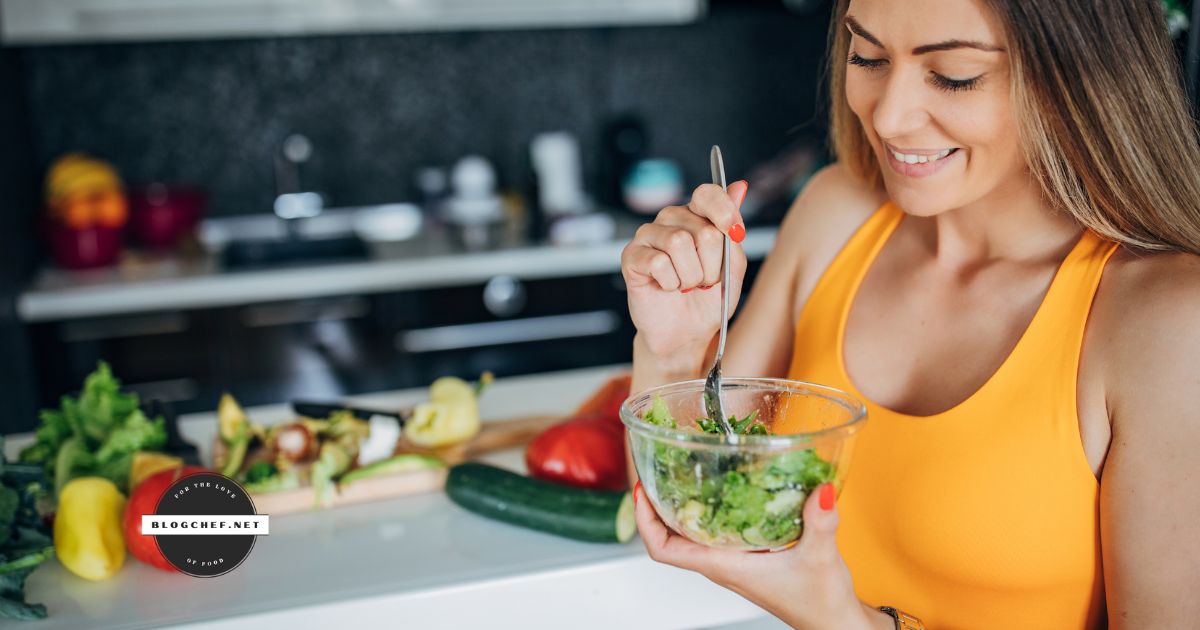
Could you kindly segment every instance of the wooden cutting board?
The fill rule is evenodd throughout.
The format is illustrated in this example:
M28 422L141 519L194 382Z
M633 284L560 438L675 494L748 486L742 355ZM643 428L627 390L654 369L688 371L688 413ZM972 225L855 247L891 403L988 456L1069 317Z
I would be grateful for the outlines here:
M488 453L525 445L543 430L562 420L562 416L528 416L509 420L486 422L476 437L466 443L445 449L422 449L409 444L402 438L395 451L396 454L416 453L436 456L449 466L473 459ZM443 469L420 470L368 478L338 489L332 507L440 490L444 485L447 470ZM315 508L315 497L312 488L308 487L269 493L250 493L256 510L260 514L278 515L307 511Z

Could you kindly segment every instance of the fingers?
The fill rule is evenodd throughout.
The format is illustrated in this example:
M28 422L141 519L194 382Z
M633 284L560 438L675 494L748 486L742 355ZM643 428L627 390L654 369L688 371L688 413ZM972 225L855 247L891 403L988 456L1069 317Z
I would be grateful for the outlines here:
M625 247L622 253L621 268L627 284L632 287L641 286L655 282L664 290L673 291L679 288L680 281L672 263L669 254L642 243L636 238Z
M697 188L688 206L673 206L662 209L654 222L641 226L631 242L622 253L622 269L629 286L642 286L655 281L663 290L687 292L697 287L708 288L720 282L724 234L729 233L731 239L740 242L746 234L738 209L748 191L748 184L742 180L729 186L728 194L710 183ZM731 271L737 272L739 267L744 269L744 253L739 250L734 252Z
M818 562L831 561L837 558L839 554L836 543L836 534L839 518L836 508L836 490L832 483L826 483L819 486L807 499L804 505L802 515L804 527L799 543L796 545L795 552L810 560Z
M729 234L734 241L741 242L745 234L744 223L739 210L748 190L748 183L742 180L728 186L725 192L717 184L703 184L695 189L687 207L695 214L708 220L724 234Z
M727 194L733 202L738 211L738 221L736 225L741 225L744 229L744 223L740 214L740 209L748 193L749 183L745 180L739 180L727 186ZM737 238L735 240L740 242L743 238Z
M640 536L650 557L656 561L681 568L703 572L703 555L707 550L701 546L686 539L670 530L656 513L639 481L634 490L636 521Z
M711 222L683 207L673 207L662 210L655 224L671 229L686 231L690 236L697 254L702 275L697 285L704 287L710 287L720 281L724 235ZM685 283L683 288L693 288Z
M663 289L689 289L701 284L705 275L696 240L692 233L687 229L662 223L656 222L642 225L638 230L634 240L656 251L666 253L673 272L678 281L674 288L663 285Z

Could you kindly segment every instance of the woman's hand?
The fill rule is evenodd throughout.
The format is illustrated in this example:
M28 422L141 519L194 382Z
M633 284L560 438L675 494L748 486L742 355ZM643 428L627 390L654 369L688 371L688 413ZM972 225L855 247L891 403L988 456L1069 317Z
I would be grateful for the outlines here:
M796 628L871 628L890 629L894 627L893 619L861 603L855 594L850 574L836 545L835 536L838 522L833 485L824 484L806 500L803 510L804 531L798 544L787 550L776 552L749 552L710 548L692 542L670 530L655 512L639 481L634 491L637 522L641 537L651 558L660 562L700 573L714 582L735 592Z
M729 185L727 193L711 183L695 188L688 205L667 207L658 214L654 222L643 225L622 253L622 272L627 286L630 312L640 340L654 357L669 357L681 352L699 353L702 358L720 325L720 290L708 290L720 283L724 233L728 233L736 243L744 239L745 231L739 208L749 186L744 180ZM731 248L730 272L731 313L738 300L746 267L746 257L740 246Z

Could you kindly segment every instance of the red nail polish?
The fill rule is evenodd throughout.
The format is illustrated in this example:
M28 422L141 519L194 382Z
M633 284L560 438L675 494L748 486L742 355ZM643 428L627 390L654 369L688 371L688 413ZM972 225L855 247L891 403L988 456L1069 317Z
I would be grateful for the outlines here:
M819 490L819 507L824 511L829 511L833 509L836 496L834 486L830 483L824 483Z
M737 243L740 243L744 240L746 233L745 227L740 222L732 226L729 231L729 235L732 240Z
M706 291L711 289L711 288L716 285L706 285L708 286L704 286L700 287L701 289Z
M692 288L688 288L686 289L682 289L680 292L685 294L688 293L694 289Z
M640 480L635 483L632 495L635 507L636 507L638 494L641 489L641 484Z

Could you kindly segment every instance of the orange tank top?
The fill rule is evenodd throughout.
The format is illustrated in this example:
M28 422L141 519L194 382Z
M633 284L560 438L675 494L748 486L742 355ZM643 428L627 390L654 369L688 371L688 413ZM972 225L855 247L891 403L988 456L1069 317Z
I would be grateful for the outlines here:
M1098 484L1083 451L1076 404L1077 374L1085 326L1104 265L1118 246L1087 230L1062 263L1032 321L1008 357L982 387L960 404L937 415L916 417L893 411L867 400L848 378L842 352L847 314L867 270L905 214L888 201L859 228L821 277L798 320L789 377L836 387L857 396L868 408L868 419L855 444L851 465L838 503L840 514L838 542L860 598L871 606L892 605L922 619L928 628L1095 628L1104 621L1104 604L1098 528Z

